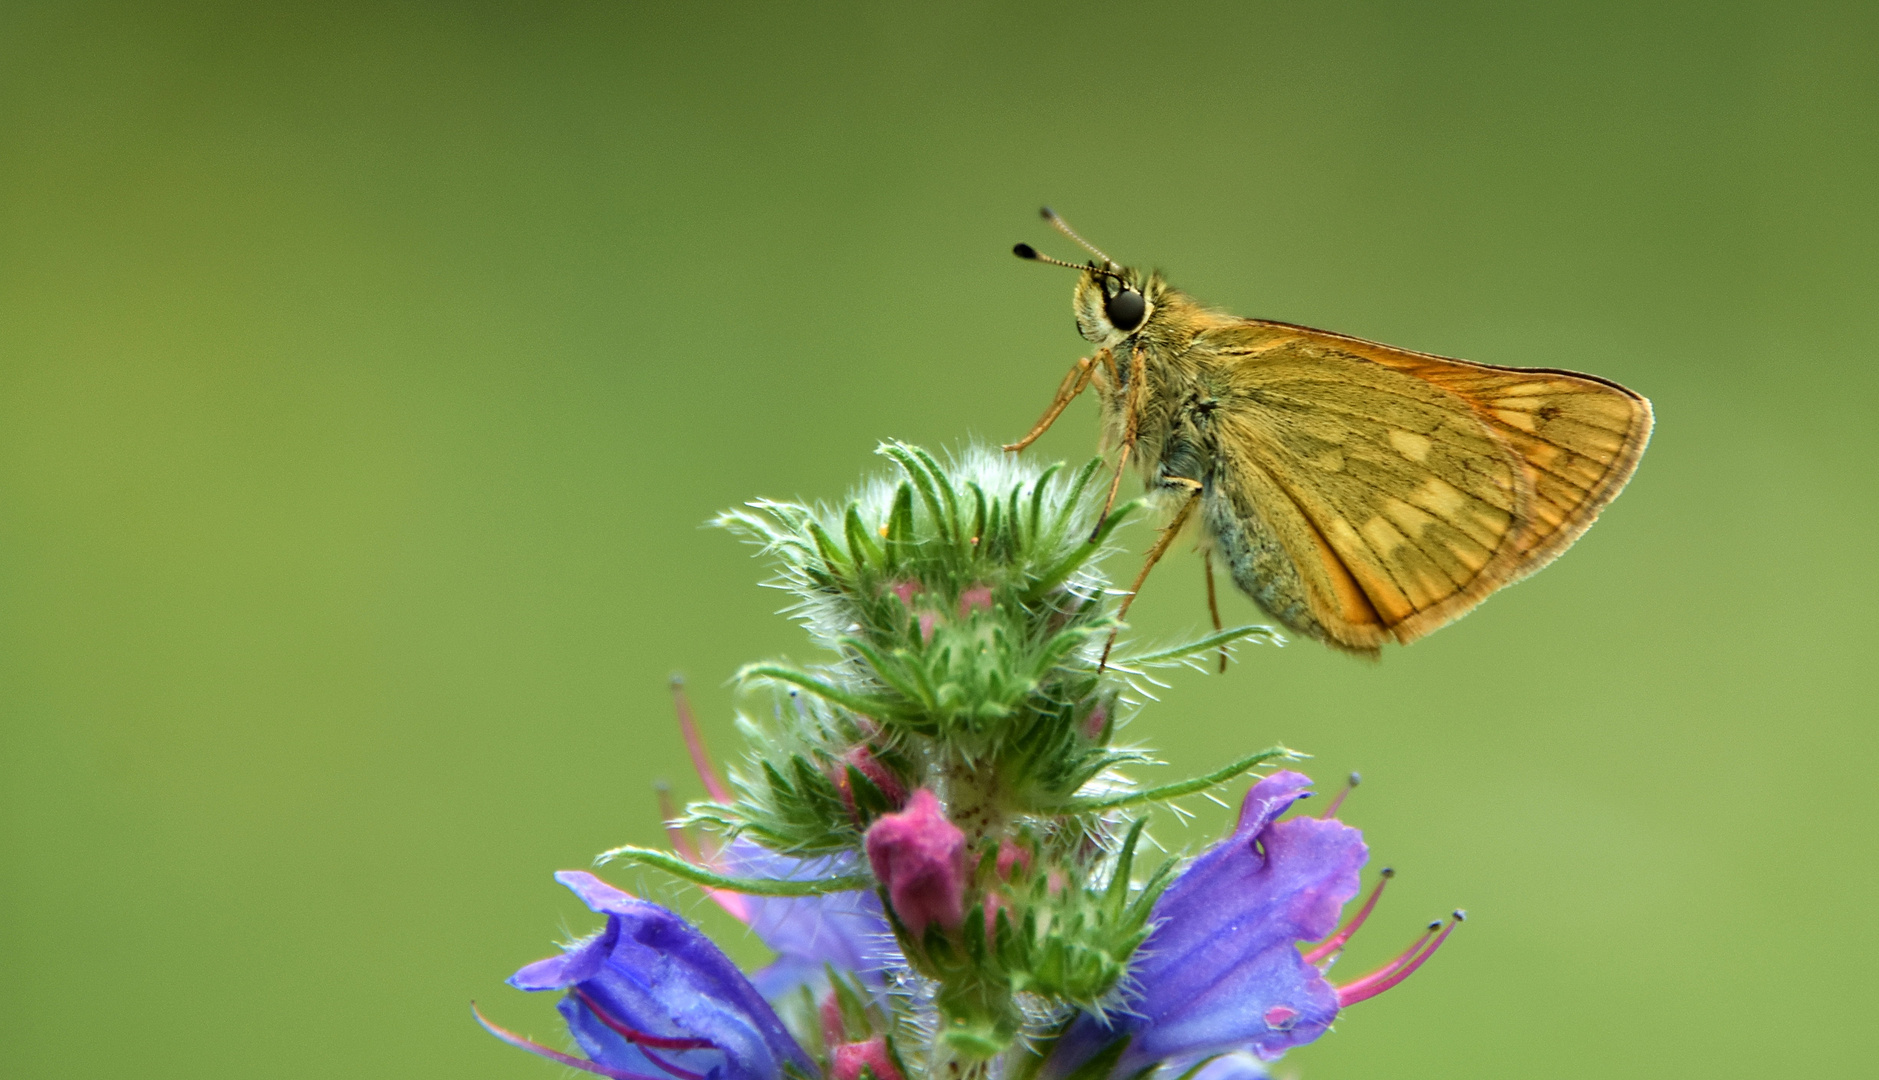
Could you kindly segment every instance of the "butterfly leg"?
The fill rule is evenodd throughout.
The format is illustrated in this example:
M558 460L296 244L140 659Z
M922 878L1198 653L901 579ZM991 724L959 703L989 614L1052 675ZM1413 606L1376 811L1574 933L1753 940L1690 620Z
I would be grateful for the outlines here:
M1096 369L1094 357L1087 357L1078 360L1059 386L1052 403L1043 416L1025 436L1016 442L1004 445L1003 449L1008 452L1017 452L1026 448L1048 430L1072 400L1088 386Z
M1123 598L1116 615L1118 623L1124 618L1150 572L1172 544L1200 500L1202 485L1196 481L1173 477L1165 479L1167 483L1191 487L1190 494L1151 549L1128 594ZM1104 669L1120 629L1119 625L1110 635L1099 663L1099 672Z
M1203 550L1203 564L1205 576L1207 601L1214 629L1217 634L1224 629L1217 602L1215 579L1211 558L1211 549ZM1220 673L1225 674L1228 665L1229 655L1226 645L1221 645L1220 650Z
M1092 542L1109 515L1117 495L1124 470L1138 438L1143 405L1145 401L1146 366L1144 352L1139 347L1133 351L1127 403L1125 409L1123 438L1118 460L1101 514L1097 517L1097 524L1091 535ZM1193 483L1172 477L1170 482Z

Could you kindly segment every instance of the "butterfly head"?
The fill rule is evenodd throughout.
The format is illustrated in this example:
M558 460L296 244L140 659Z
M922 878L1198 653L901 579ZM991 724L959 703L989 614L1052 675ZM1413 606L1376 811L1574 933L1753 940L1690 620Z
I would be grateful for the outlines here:
M1109 347L1137 332L1150 320L1163 291L1158 275L1147 275L1116 263L1080 236L1048 207L1041 213L1053 226L1092 253L1094 258L1080 265L1042 255L1028 244L1016 244L1014 251L1020 258L1078 269L1081 275L1074 295L1073 306L1079 333L1088 341Z
M1112 264L1100 268L1092 264L1084 269L1075 291L1073 305L1078 331L1085 339L1102 346L1112 346L1141 329L1148 321L1154 310L1157 290L1137 271Z

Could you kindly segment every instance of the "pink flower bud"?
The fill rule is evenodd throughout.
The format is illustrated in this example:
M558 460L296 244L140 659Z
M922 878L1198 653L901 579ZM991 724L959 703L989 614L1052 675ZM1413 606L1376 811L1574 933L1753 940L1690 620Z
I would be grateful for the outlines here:
M968 589L961 593L958 604L960 618L965 619L975 610L990 610L992 606L992 591L989 586L981 584Z
M906 580L891 585L889 590L899 597L904 605L911 609L913 597L922 591L920 584L912 580Z
M986 938L989 942L995 940L998 912L1005 911L1007 920L1016 923L1016 914L1012 904L1007 898L996 893L988 893L983 905Z
M825 1045L836 1045L846 1038L846 1023L837 994L831 992L825 996L819 1007L819 1013Z
M1028 873L1032 864L1031 852L1015 843L1008 838L1001 838L995 864L996 873L1001 880L1010 881L1014 867L1022 866Z
M831 770L831 778L851 817L858 814L848 771L851 766L873 784L894 808L903 805L907 797L905 787L896 776L876 759L867 745L858 745L845 752Z
M848 1043L835 1047L830 1080L859 1080L863 1067L867 1067L878 1080L905 1080L887 1052L884 1036L877 1036L862 1042Z
M937 798L926 788L915 790L903 811L880 816L865 834L865 848L875 875L885 888L893 911L914 937L918 939L932 922L953 929L963 922L963 898L966 872L965 835L945 817Z
M930 643L938 620L938 615L932 612L921 612L918 616L918 621L921 637L923 643Z

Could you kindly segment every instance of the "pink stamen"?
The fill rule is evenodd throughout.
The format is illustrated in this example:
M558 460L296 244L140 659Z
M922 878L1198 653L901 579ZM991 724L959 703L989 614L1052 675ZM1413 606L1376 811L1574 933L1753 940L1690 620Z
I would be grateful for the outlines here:
M1357 913L1342 929L1319 945L1305 953L1303 957L1306 963L1315 965L1340 951L1352 936L1364 923L1376 905L1385 885L1394 875L1393 869L1386 867L1381 870L1379 878L1370 895Z
M648 1047L671 1050L717 1049L717 1044L707 1039L684 1037L667 1037L657 1036L634 1028L610 1014L588 993L577 986L572 989L576 998L606 1026L641 1048Z
M1347 786L1338 793L1319 816L1323 819L1334 818L1346 798L1361 782L1361 775L1355 771L1349 775Z
M472 1012L479 1025L503 1042L575 1069L617 1080L661 1080L661 1078L614 1068L559 1052L494 1024L483 1017L472 1001Z
M1465 919L1465 913L1458 910L1451 921L1431 941L1428 932L1407 952L1377 971L1336 988L1339 1007L1343 1008L1371 998L1392 988L1407 978L1435 953L1459 923ZM1441 923L1431 924L1431 932Z
M1396 972L1422 949L1443 924L1439 921L1430 924L1408 949L1379 968L1347 984L1353 986L1375 982Z
M660 781L655 784L655 793L658 800L663 825L674 850L689 862L707 866L711 860L703 854L690 829L678 825L679 810L665 782Z
M695 841L690 831L674 825L678 812L667 787L661 783L655 788L668 837L677 853L689 862L713 869L722 869L715 850L707 855ZM733 917L748 925L754 917L749 900L742 895L725 890L706 887L704 891L722 908Z
M701 733L696 724L683 688L682 680L674 676L671 685L679 724L693 764L709 796L717 802L728 804L734 801L731 791L717 772L705 747Z

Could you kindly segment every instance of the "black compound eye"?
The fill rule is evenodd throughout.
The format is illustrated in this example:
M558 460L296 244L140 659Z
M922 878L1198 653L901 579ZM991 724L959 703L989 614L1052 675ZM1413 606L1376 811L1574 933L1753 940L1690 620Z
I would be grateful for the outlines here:
M1140 292L1131 288L1126 288L1105 300L1105 312L1112 326L1119 331L1130 332L1140 326L1146 316L1146 300Z

